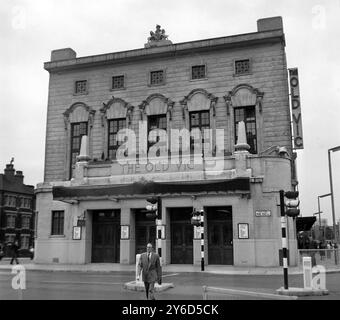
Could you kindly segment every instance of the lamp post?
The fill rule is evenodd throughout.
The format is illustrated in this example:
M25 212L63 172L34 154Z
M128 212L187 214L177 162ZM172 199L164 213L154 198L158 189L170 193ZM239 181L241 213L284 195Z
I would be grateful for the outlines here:
M323 198L331 195L331 193L327 193L329 194L326 194L318 196L318 212L314 214L319 214L319 222L320 228L322 231L322 239L325 240L324 238L325 238L324 230L322 230L321 215L322 211L320 209L320 198Z
M331 200L332 210L333 228L333 238L335 243L338 243L338 239L336 227L335 213L334 200L333 184L332 179L331 157L331 152L333 152L340 151L340 146L339 146L332 148L328 149L328 153L329 169L330 187Z

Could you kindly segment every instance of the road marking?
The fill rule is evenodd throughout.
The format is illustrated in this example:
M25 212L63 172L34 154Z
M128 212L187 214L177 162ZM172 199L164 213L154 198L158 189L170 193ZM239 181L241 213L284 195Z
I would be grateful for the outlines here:
M178 275L180 273L175 273L171 274L163 275L162 278L172 276Z
M89 285L90 284L97 285L122 285L123 283L104 282L80 282L62 281L36 281L40 283L59 284L84 284Z

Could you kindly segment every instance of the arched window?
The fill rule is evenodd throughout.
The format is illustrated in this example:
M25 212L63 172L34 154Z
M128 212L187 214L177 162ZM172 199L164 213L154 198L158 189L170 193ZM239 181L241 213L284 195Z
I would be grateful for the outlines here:
M130 127L132 121L133 107L122 99L113 97L107 103L103 103L103 108L101 108L102 120L102 125L104 128L103 133L103 137L104 145L103 150L104 158L107 159L116 160L116 153L118 149L123 142L118 140L118 132L123 129Z
M231 142L231 146L234 146L237 142L238 122L244 121L246 129L247 142L250 147L249 153L256 154L262 149L262 102L264 93L247 84L240 84L227 94L224 97L227 107L227 114L230 115L231 125L229 126L231 129L230 136Z
M89 141L91 141L91 133L93 124L93 120L95 111L84 103L80 102L76 102L69 107L63 114L64 116L65 130L67 131L66 138L67 139L65 144L66 148L65 155L65 161L68 165L65 166L65 175L66 179L71 179L74 165L75 164L77 155L79 155L80 149L81 139L83 135L87 135L89 137ZM91 142L90 144L90 156L91 154Z

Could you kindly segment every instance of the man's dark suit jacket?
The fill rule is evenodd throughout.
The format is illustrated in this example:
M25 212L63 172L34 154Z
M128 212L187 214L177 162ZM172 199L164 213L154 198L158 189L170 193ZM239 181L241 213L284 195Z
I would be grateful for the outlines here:
M139 275L141 270L143 271L142 276L142 280L145 282L159 282L161 281L162 273L159 256L157 253L151 252L151 257L148 261L148 256L147 252L141 254L138 266L138 273Z

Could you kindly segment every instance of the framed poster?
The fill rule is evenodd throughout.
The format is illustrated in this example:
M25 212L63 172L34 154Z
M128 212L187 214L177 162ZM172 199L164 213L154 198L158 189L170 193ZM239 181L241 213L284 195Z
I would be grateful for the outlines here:
M164 240L165 238L165 227L164 225L161 225L157 226L157 228L159 235L158 233L158 238Z
M128 225L122 225L121 228L121 239L125 240L128 239L129 239L130 234L129 236L130 226Z
M247 223L239 223L238 226L238 238L241 239L249 239L249 224Z
M81 240L81 227L77 226L74 226L73 229L73 240Z
M194 239L201 239L201 227L199 226L194 226Z

